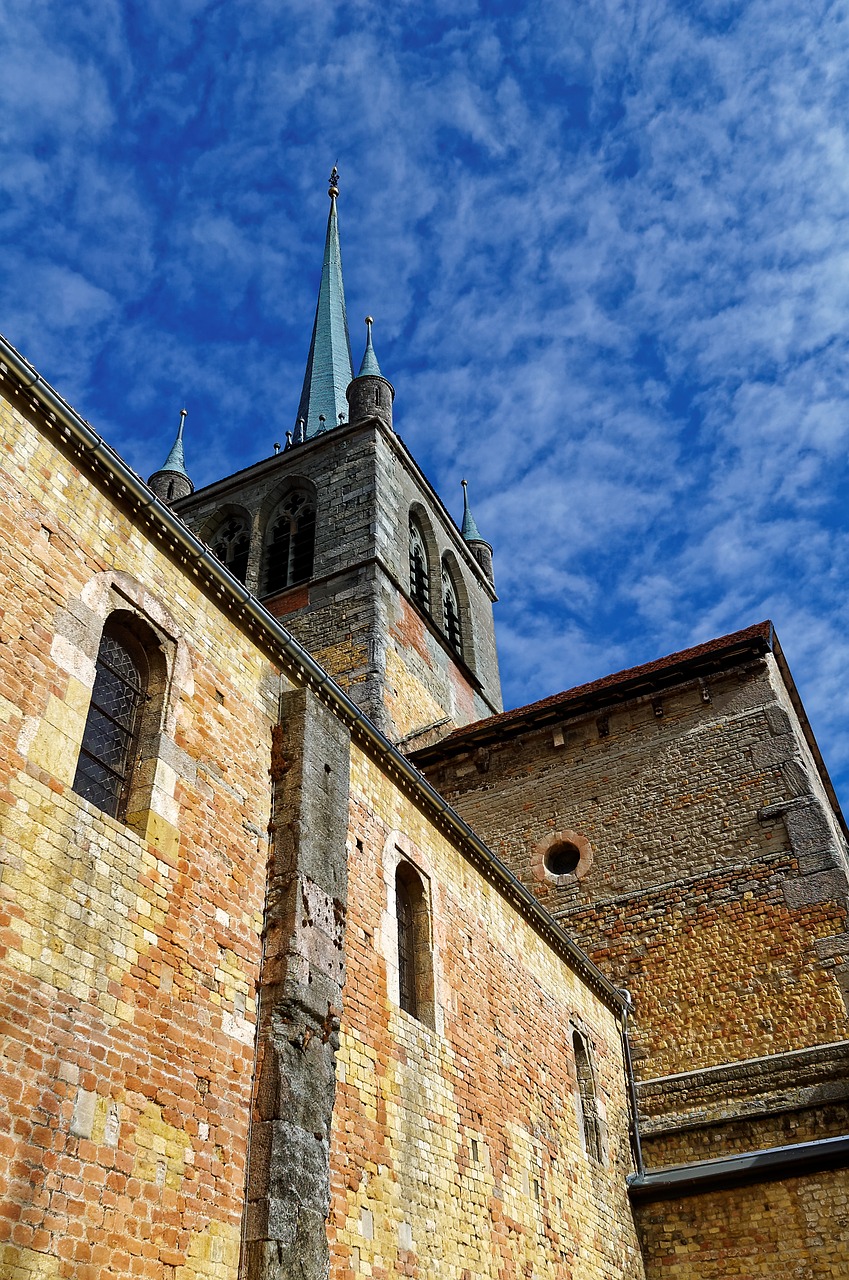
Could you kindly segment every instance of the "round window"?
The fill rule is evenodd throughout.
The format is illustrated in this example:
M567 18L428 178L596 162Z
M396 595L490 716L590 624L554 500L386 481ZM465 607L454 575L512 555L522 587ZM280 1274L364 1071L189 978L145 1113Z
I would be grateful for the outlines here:
M547 872L554 876L562 876L572 874L576 871L581 858L581 852L575 844L569 841L556 841L546 852L544 856L544 865Z

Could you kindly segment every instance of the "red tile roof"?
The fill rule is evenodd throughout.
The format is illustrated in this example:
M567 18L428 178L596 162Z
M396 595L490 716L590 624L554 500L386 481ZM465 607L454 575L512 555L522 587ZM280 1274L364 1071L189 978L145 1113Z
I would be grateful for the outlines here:
M774 635L772 623L767 620L747 628L645 664L624 670L551 696L530 704L501 713L456 730L439 742L411 754L414 760L438 756L444 750L461 749L468 740L509 732L518 723L553 718L559 713L566 714L572 705L577 709L586 702L597 704L636 695L640 686L659 687L673 683L676 679L695 674L695 670L726 665L727 661L750 652L763 653L772 648Z

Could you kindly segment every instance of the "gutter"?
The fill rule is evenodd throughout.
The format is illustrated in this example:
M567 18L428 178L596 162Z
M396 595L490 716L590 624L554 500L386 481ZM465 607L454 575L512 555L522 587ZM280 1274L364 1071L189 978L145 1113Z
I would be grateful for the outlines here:
M788 1178L849 1166L849 1134L835 1137L733 1155L631 1176L626 1180L631 1200L641 1202L695 1195L735 1186Z
M0 334L0 371L13 373L51 419L56 420L61 438L91 458L106 474L112 488L120 488L121 496L142 510L151 524L158 524L170 539L172 551L179 547L196 574L210 580L218 597L224 597L242 621L247 620L273 645L269 646L280 665L319 697L349 727L356 740L387 765L389 773L402 783L429 814L458 840L461 849L527 921L621 1019L627 1004L625 998L521 883L404 755L399 752L302 646L286 630L164 503L70 405L66 402Z

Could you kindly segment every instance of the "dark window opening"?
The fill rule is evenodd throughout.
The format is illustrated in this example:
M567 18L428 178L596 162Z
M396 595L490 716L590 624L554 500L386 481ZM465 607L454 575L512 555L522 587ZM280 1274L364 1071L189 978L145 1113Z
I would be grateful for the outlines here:
M399 1002L401 1009L426 1025L434 1027L435 1017L433 955L427 890L420 875L409 862L402 860L398 865L395 878L398 957Z
M443 568L442 579L442 585L445 635L452 648L462 657L463 651L459 608L456 590L447 568Z
M558 841L547 850L544 856L544 864L547 871L551 874L557 876L572 874L577 870L581 856L580 851L575 844L568 841Z
M313 570L316 521L315 507L309 495L302 491L294 491L283 501L271 523L266 548L265 579L265 594L272 594L311 577Z
M234 516L229 518L218 528L211 544L213 552L238 580L244 583L246 580L250 546L250 536L245 521L239 517Z
M73 787L74 791L112 817L124 818L133 768L137 751L142 709L148 686L148 665L143 649L119 622L109 621L104 630L96 662L96 675Z
M429 577L426 552L422 535L417 526L411 522L409 531L410 541L409 551L410 559L410 587L411 595L416 604L425 611L429 611Z
M396 882L396 905L398 933L399 1001L402 1009L413 1016L417 1017L417 1005L415 985L415 948L413 903L409 888L399 876Z

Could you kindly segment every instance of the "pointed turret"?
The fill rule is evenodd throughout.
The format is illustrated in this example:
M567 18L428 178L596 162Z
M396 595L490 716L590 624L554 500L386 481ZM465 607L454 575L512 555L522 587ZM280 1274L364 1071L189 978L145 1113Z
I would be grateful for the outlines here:
M354 377L346 315L336 201L338 194L338 172L334 166L330 179L329 193L331 205L328 221L321 280L310 349L296 422L295 440L311 438L323 430L341 423L347 415L346 388Z
M185 468L183 436L184 423L188 412L183 408L180 412L180 421L176 437L169 453L162 467L153 473L148 480L149 485L159 499L171 503L194 492L194 485Z
M463 478L462 483L464 502L464 510L461 531L464 540L468 545L473 555L483 569L490 581L494 584L492 553L492 546L482 538L475 519L470 509L468 497L468 482Z
M346 391L349 408L349 419L351 423L376 417L392 430L392 405L395 394L394 388L381 373L372 342L372 332L373 318L368 316L364 319L367 327L367 342L359 373L351 382Z

